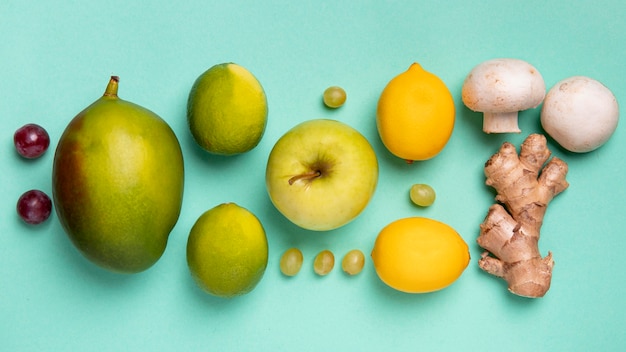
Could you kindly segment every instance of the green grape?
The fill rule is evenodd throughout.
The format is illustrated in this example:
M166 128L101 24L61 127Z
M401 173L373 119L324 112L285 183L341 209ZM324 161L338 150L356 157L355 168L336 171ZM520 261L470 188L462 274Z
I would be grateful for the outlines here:
M303 257L302 253L299 249L295 248L290 248L284 252L280 260L280 269L283 274L289 276L294 276L300 271L303 261Z
M355 275L361 272L364 266L365 256L359 249L355 249L348 252L344 257L342 261L342 267L343 271L350 275Z
M430 186L425 184L414 184L410 190L410 198L412 202L419 206L426 207L431 205L434 203L436 196L434 189Z
M321 276L326 275L333 269L335 260L332 252L328 250L323 250L316 256L314 260L314 265L313 263L315 273Z
M323 96L323 100L325 105L330 108L337 108L341 106L345 103L347 96L345 91L341 87L335 86L331 86L324 91Z

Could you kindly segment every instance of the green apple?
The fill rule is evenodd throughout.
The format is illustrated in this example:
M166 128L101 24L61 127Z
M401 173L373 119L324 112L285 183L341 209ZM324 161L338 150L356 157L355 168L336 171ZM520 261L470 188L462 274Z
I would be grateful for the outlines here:
M339 121L323 119L305 121L291 129L278 140L270 153L266 170L266 185L271 201L280 212L293 223L305 229L320 231L335 229L348 223L364 210L374 193L378 179L378 162L375 154L367 139L353 128Z

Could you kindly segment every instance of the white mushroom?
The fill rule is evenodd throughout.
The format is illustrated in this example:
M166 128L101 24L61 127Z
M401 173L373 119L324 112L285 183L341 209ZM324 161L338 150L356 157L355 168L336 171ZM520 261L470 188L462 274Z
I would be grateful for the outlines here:
M466 78L462 88L462 100L467 107L474 111L483 112L483 131L487 133L520 133L521 131L518 126L518 112L537 107L544 99L546 92L545 84L542 76L536 68L523 60L506 58L487 60L473 68Z
M542 107L540 118L543 129L558 143L564 148L570 151L580 153L588 152L599 148L610 138L617 127L619 115L618 103L614 95L606 86L594 79L582 76L574 76L561 81L549 90Z

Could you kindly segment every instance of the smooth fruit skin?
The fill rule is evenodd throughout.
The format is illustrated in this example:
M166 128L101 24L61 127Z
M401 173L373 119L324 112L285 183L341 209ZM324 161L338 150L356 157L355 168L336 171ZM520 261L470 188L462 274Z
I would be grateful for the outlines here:
M182 203L184 174L183 158L178 140L167 123L151 111L117 97L117 77L112 77L104 96L79 113L69 124L61 137L56 150L53 165L53 198L58 217L72 242L84 256L101 267L115 272L134 273L142 271L153 265L164 252L170 232L178 220Z
M266 129L268 111L267 100L263 87L253 74L243 67L233 63L223 63L211 67L197 78L192 87L188 98L187 111L187 120L190 131L194 139L200 147L211 153L223 155L233 155L246 152L258 145Z
M323 96L323 101L325 105L329 108L335 109L341 107L345 102L347 98L346 93L344 89L338 86L331 86L324 91Z
M266 169L266 185L271 201L280 212L293 223L305 229L320 231L332 230L348 223L364 210L376 189L378 178L378 163L376 155L366 138L353 128L339 121L323 119L316 119L303 122L291 129L278 140L270 153ZM295 180L299 175L305 177L308 173L312 177ZM319 176L313 176L317 171Z
M52 203L47 194L39 190L29 190L21 195L17 203L16 209L18 214L26 223L34 225L40 224L49 218L52 208Z
M422 207L427 207L433 204L436 198L436 194L433 188L426 184L415 184L410 188L409 195L411 201L415 204Z
M453 130L455 119L455 109L452 95L441 79L435 75L426 71L417 63L413 63L408 70L393 78L382 91L377 108L377 126L382 142L391 153L410 162L431 159L442 151L450 138Z
M14 144L18 153L23 157L30 159L39 158L48 149L50 142L50 137L46 130L42 126L31 123L23 126L16 131L14 135Z
M318 253L314 259L313 266L314 272L318 275L323 276L327 275L331 272L334 267L335 261L334 254L329 250L323 250Z
M282 273L287 276L294 276L300 271L303 261L303 255L301 251L297 248L292 247L285 251L281 257L279 264Z
M450 285L459 278L469 263L470 257L468 246L455 230L448 225L432 219L421 217L410 217L397 220L386 226L378 235L371 255L376 272L381 280L390 287L403 292L412 293L425 293L440 290Z
M358 249L355 249L350 251L346 254L342 260L342 267L343 271L349 275L355 275L359 274L362 270L364 266L365 258L364 254Z
M223 203L203 213L197 220L190 232L187 244L187 263L192 276L197 284L206 292L218 297L229 298L246 294L253 290L261 280L267 267L268 257L268 243L264 228L256 216L246 209L234 203Z

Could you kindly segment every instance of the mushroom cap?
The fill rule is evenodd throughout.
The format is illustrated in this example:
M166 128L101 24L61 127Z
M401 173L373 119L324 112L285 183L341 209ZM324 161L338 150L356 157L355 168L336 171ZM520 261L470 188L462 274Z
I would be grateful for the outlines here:
M499 58L486 61L473 68L465 79L462 89L462 99L465 105L472 111L501 113L521 111L536 107L544 100L546 89L543 77L535 67L523 60L508 58Z
M580 153L588 152L597 149L609 139L617 128L619 116L619 108L616 98L608 88L598 81L584 76L574 76L560 81L551 88L546 96L541 112L540 118L543 129L558 143L564 148L570 151Z

